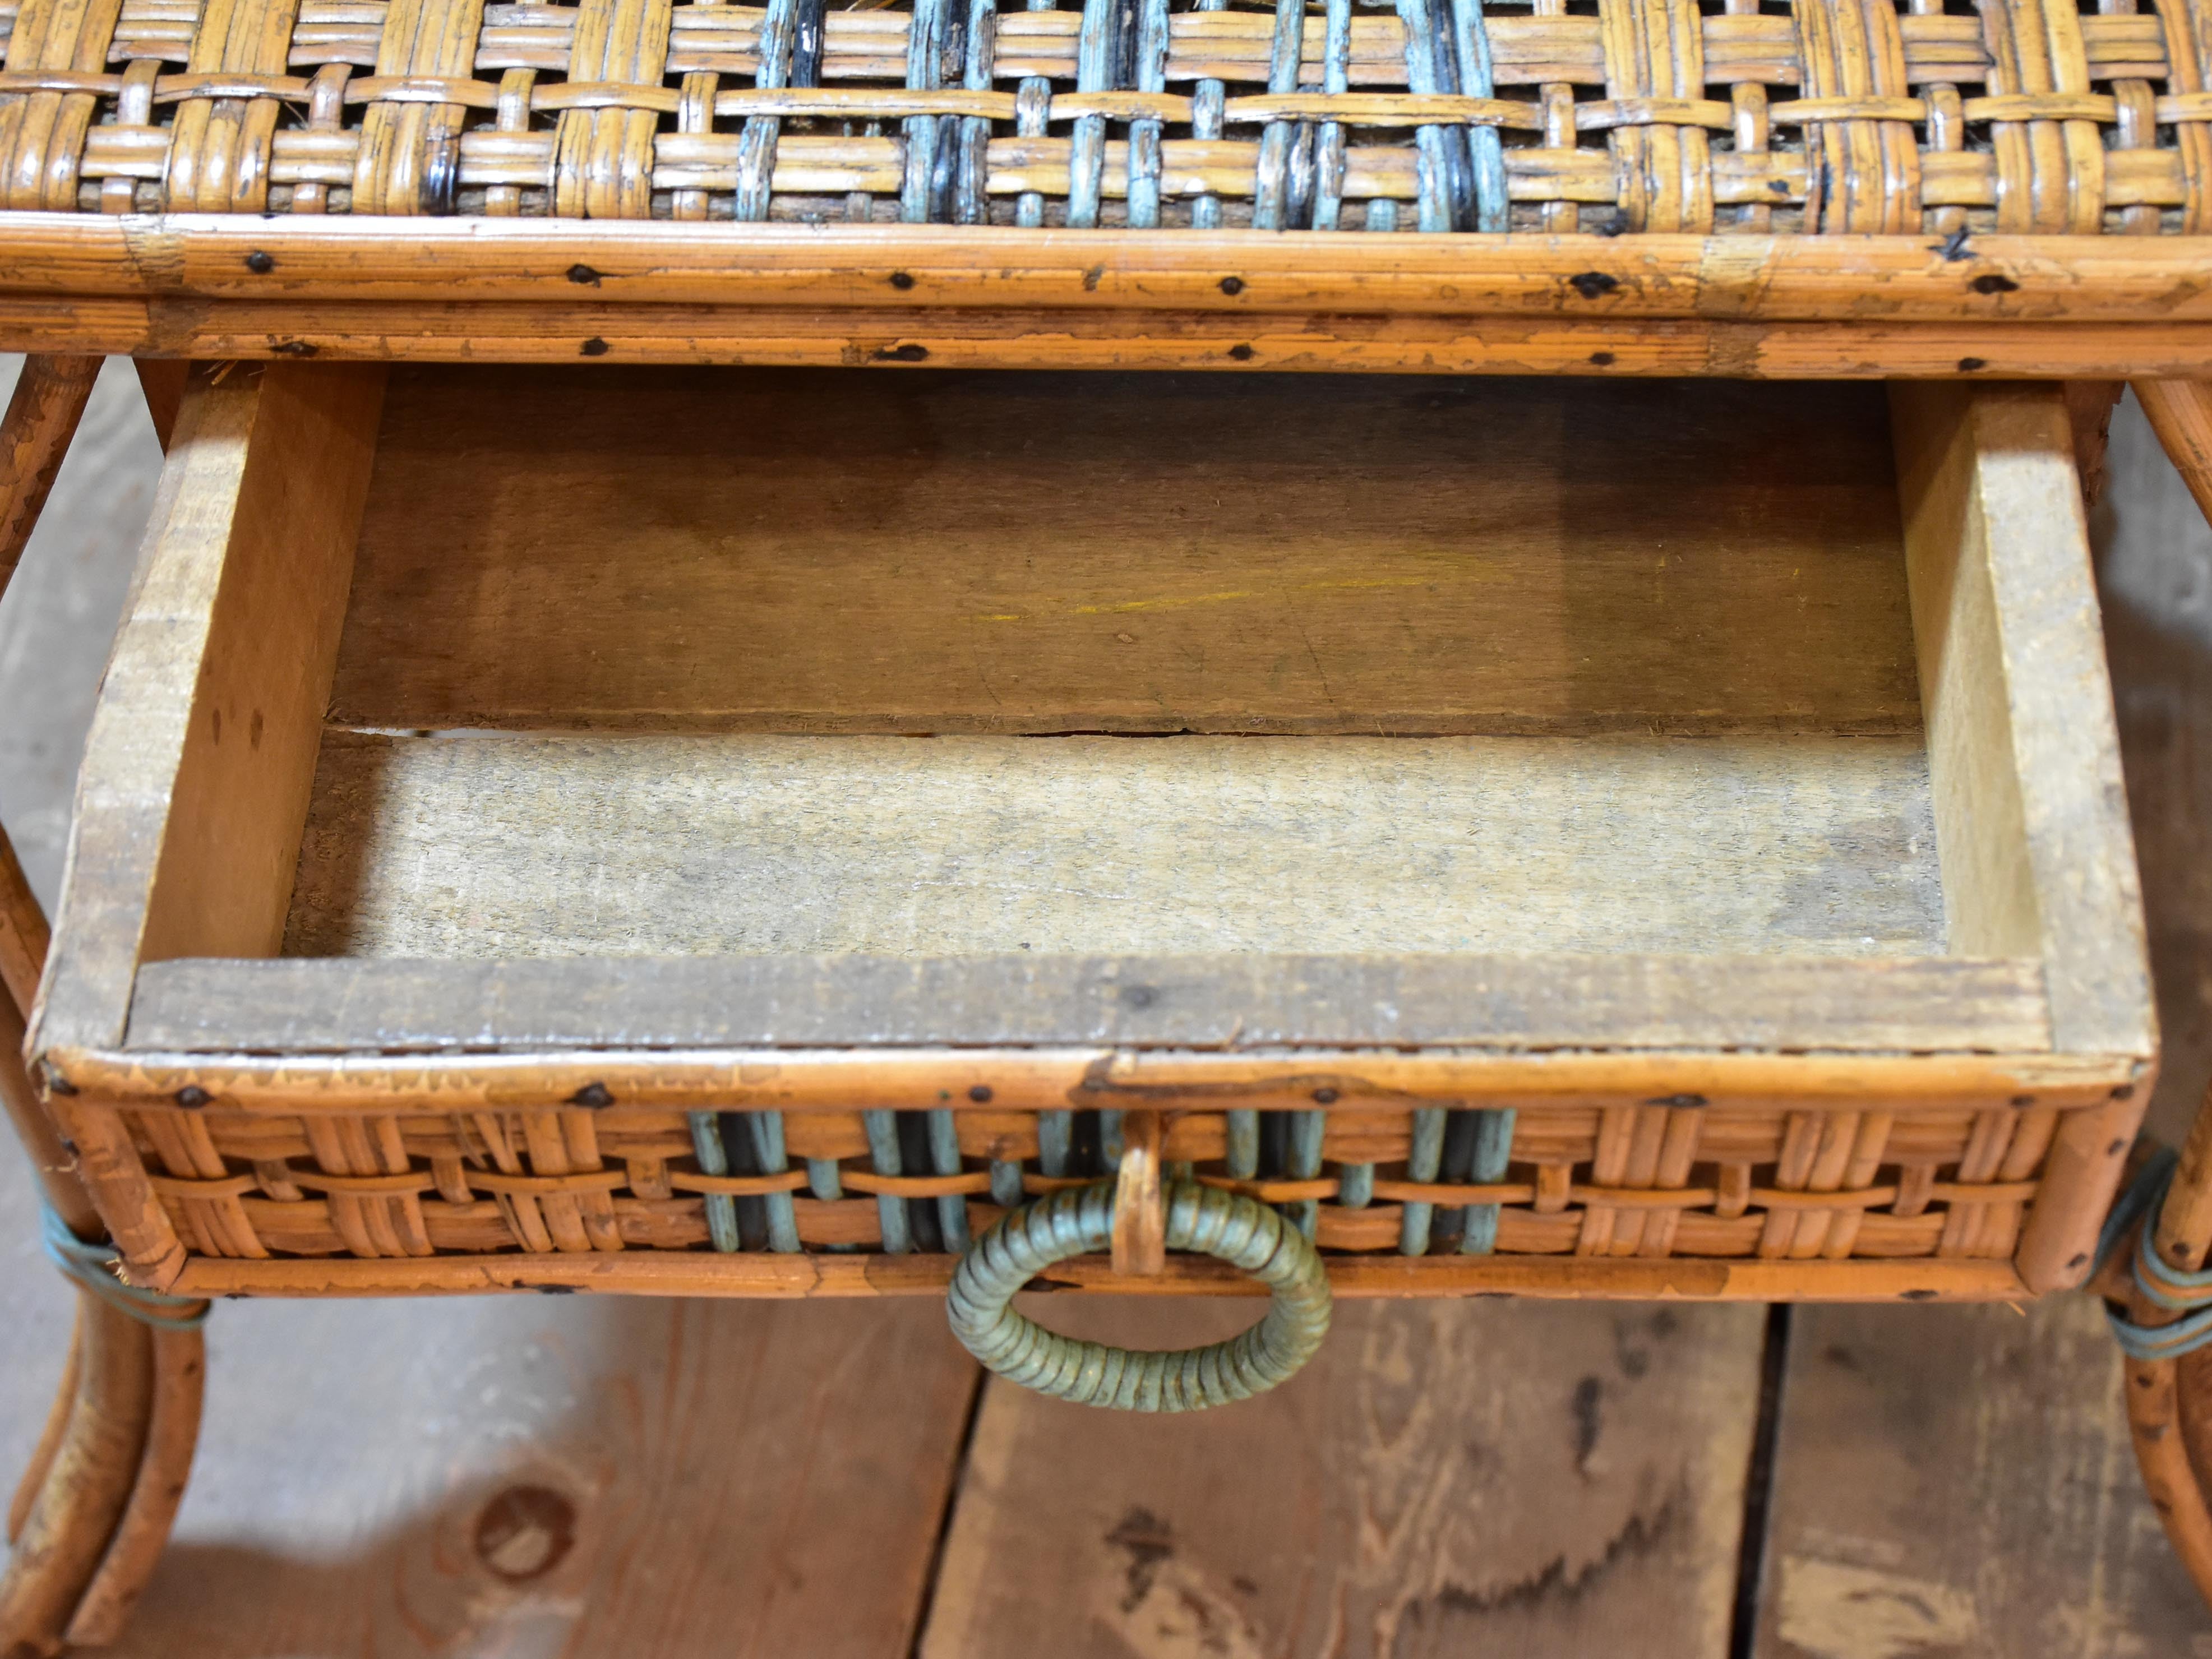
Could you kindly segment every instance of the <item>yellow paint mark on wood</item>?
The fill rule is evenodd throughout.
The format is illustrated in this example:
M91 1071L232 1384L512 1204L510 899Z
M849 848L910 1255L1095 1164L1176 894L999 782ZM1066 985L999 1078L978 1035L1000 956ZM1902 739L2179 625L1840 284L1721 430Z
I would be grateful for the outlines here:
M1184 609L1204 605L1325 591L1437 586L1444 583L1504 579L1498 575L1463 570L1450 576L1425 574L1395 578L1341 579L1308 581L1271 590L1240 589L1188 596L1170 596L1071 607L1060 614L1090 616ZM1024 613L984 613L969 619L979 622L1017 622L1043 612Z

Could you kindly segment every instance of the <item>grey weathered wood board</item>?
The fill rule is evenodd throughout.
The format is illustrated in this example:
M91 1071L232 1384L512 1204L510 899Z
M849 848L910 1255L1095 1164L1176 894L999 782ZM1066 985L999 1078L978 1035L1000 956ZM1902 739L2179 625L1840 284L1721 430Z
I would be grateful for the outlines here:
M125 1040L142 1050L424 1051L512 1045L672 1048L926 1043L1214 1048L1421 1043L1552 1048L1602 1041L1619 1048L1673 1047L2040 1051L2051 1047L2041 965L2032 961L1805 957L1510 956L1397 957L1281 956L1087 957L1015 953L960 958L837 956L475 961L360 958L191 959L147 964L137 975Z
M921 1659L1032 1653L1346 1659L1495 1652L1538 1658L1615 1652L1718 1659L1727 1651L1747 1462L1757 1415L1763 1311L1745 1307L1595 1309L1481 1301L1340 1306L1329 1341L1307 1370L1274 1393L1234 1410L1153 1420L1099 1413L988 1382L945 1552ZM1249 1311L1147 1304L1092 1307L1048 1302L1030 1312L1060 1328L1127 1343L1163 1346L1216 1337L1250 1319Z
M294 895L287 954L442 957L829 953L1340 951L1343 952L1650 951L1909 955L1941 950L1944 917L1923 750L1918 738L904 738L729 736L377 738L335 732L326 736Z
M568 1653L886 1659L906 1653L923 1606L939 1525L978 1374L932 1304L781 1304L577 1297L571 1300L227 1308L212 1346L210 1421L179 1527L117 1656L191 1654L198 1659Z
M2118 1397L2122 1365L2099 1306L2087 1297L2059 1297L2027 1308L1821 1306L1794 1310L1775 1460L1756 1659L2027 1659L2063 1655L2094 1659L2199 1659L2212 1653L2212 1620L2172 1554L2142 1488Z
M866 731L1913 731L1920 720L1887 422L1878 387L1309 377L529 368L395 368L332 704L341 722L388 729L563 726Z

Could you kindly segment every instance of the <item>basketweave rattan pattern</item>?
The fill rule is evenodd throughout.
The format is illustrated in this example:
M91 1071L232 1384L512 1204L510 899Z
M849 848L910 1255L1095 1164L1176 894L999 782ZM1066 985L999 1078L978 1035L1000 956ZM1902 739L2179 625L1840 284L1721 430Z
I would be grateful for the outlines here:
M407 214L1443 231L2205 233L2212 222L2212 0L1398 0L1395 9L1287 0L1270 11L1207 0L1090 0L1079 9L998 9L994 0L915 0L910 8L825 10L823 0L757 6L627 0L487 5L481 0L27 0L0 13L0 207L55 210Z
M688 1114L617 1108L456 1114L258 1115L212 1109L132 1109L126 1112L158 1195L186 1249L199 1255L240 1258L623 1251L956 1253L1012 1205L1114 1171L1121 1153L1119 1113L961 1111ZM1507 1255L1809 1260L2010 1257L2061 1114L2057 1108L1791 1111L1684 1104L1501 1110L1193 1112L1171 1121L1162 1155L1198 1178L1274 1204L1330 1255Z

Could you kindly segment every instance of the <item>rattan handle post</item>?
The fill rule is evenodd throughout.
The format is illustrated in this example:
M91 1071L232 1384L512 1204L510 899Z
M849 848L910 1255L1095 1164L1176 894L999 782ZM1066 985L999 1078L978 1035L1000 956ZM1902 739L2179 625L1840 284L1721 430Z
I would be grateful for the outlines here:
M1076 1403L1144 1412L1191 1412L1245 1399L1285 1382L1310 1358L1328 1330L1333 1302L1325 1271L1314 1246L1273 1209L1246 1196L1187 1182L1172 1185L1166 1196L1165 1244L1215 1256L1249 1273L1271 1288L1272 1304L1262 1321L1232 1339L1185 1351L1133 1351L1057 1334L1013 1310L1011 1299L1039 1272L1055 1262L1108 1248L1112 1241L1118 1178L1109 1178L1026 1204L994 1224L968 1251L955 1274L947 1300L951 1325L962 1344L994 1373L1043 1394Z
M1122 1115L1123 1150L1118 1168L1111 1236L1112 1268L1117 1277L1155 1277L1164 1272L1166 1255L1166 1207L1162 1179L1161 1153L1164 1138L1162 1115L1155 1109L1132 1109Z

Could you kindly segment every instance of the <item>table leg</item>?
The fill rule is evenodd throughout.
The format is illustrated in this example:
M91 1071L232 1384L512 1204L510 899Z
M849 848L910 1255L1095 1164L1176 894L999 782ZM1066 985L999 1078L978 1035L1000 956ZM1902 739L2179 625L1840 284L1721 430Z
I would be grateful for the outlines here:
M2212 1350L2200 1350L2175 1358L2125 1363L2123 1389L2137 1458L2149 1494L2179 1558L2208 1602L2212 1602ZM2162 1206L2147 1224L2154 1228L2151 1246L2160 1261L2183 1272L2201 1269L2212 1246L2212 1094L2200 1109ZM2202 510L2212 519L2212 381L2142 380L2132 386L2154 432ZM2113 1288L2130 1303L2130 1317L2155 1326L2177 1317L2147 1301L2123 1271ZM2128 1260L2132 1260L2133 1241L2124 1241Z
M200 1416L205 1349L198 1328L155 1329L103 1297L81 1289L76 1336L54 1411L9 1512L10 1557L0 1581L0 1653L41 1656L113 1639L145 1583L166 1540L189 1473ZM3 830L0 833L0 1101L35 1168L46 1203L80 1240L99 1240L105 1231L24 1066L25 1020L46 951L48 927ZM29 358L0 428L0 592L16 568L88 398L99 358Z

